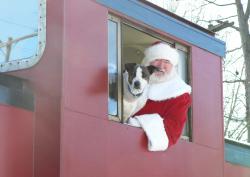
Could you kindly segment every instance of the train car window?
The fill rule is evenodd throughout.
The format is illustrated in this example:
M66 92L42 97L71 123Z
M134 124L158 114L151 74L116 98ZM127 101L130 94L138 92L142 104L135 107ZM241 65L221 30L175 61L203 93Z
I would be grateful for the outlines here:
M0 65L0 72L4 72L11 71L28 68L32 66L38 62L43 52L45 47L46 13L46 0L25 0L21 1L17 0L12 0L10 1L1 1L0 6Z
M188 83L190 79L188 63L189 57L189 53L187 47L178 43L174 41L151 31L150 30L133 25L129 22L120 20L112 16L108 22L109 32L109 56L108 54L109 60L108 66L109 78L109 118L116 121L123 122L123 116L122 93L123 91L121 87L122 79L122 72L124 69L124 63L141 63L144 56L144 52L145 48L157 41L163 41L169 44L169 45L173 45L177 48L181 58L177 67L177 70L182 78ZM189 112L189 118L185 128L183 134L186 138L190 137L190 133L191 110Z

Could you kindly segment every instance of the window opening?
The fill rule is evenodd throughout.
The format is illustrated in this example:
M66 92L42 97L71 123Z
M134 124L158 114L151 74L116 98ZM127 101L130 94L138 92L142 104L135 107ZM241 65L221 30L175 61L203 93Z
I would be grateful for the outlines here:
M124 63L141 63L144 56L144 50L153 43L157 41L163 41L171 45L175 45L181 57L177 68L180 75L188 84L190 79L188 63L189 59L189 55L188 48L182 45L171 40L146 29L139 27L133 25L126 21L121 21L120 19L110 16L108 23L109 30L109 38L108 43L109 49L108 53L109 61L108 65L109 81L109 106L108 104L109 112L109 119L117 121L122 123L122 90L121 86L122 78L122 72L124 69ZM191 113L191 109L188 114L188 120L185 128L183 133L186 137L190 137L190 131Z

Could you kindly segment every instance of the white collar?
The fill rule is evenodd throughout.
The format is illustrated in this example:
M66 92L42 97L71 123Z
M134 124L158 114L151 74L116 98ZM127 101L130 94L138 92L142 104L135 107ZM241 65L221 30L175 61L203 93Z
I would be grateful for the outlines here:
M191 93L191 87L187 84L177 75L175 77L168 81L160 83L151 84L149 87L148 98L154 101L160 101L165 100L179 96L185 93Z

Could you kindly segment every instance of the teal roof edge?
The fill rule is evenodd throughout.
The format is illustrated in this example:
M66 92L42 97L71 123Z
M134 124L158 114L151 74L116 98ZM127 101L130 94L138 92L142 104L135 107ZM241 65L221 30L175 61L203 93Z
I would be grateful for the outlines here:
M158 10L143 3L138 0L95 0L99 3L109 8L119 12L134 19L138 21L146 24L162 31L182 40L198 47L206 50L218 56L223 57L225 56L225 42L218 39L192 26L178 20L170 16L163 13Z

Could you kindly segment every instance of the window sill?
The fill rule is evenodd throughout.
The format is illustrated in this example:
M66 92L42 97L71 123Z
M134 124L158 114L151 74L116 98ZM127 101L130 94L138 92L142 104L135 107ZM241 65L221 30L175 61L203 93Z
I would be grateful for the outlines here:
M116 116L109 115L109 117L108 115L109 121L114 121L112 122L118 123L127 127L128 128L129 127L139 129L143 130L141 129L143 128L139 127L133 126L129 124L124 123L126 124L121 123L121 120ZM185 141L190 141L191 140L190 137L186 135L182 135L180 139L181 139Z

